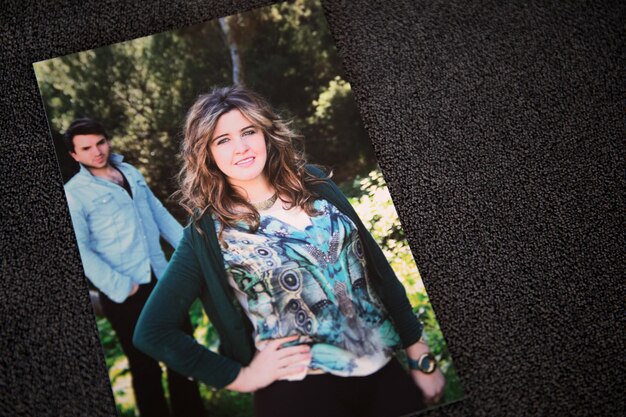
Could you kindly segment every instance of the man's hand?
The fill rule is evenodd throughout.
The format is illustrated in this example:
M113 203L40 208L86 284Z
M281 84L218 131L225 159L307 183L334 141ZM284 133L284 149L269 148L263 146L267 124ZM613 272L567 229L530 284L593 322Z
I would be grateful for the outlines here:
M258 351L249 366L243 367L234 381L225 388L240 392L253 392L266 386L277 380L296 375L305 371L311 358L310 347L307 345L300 345L283 348L279 347L285 343L297 340L300 336L297 335L273 340L268 343L262 351Z
M138 291L139 287L139 285L135 283L134 282L130 292L128 296L129 297L133 296Z

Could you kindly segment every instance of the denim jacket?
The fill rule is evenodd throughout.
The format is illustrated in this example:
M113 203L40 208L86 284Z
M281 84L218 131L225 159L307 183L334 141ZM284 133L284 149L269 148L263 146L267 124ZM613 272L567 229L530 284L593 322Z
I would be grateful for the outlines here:
M92 175L87 168L81 165L80 170L64 187L81 257L86 276L95 286L112 300L121 304L128 296L134 283L139 284L150 282L151 277L151 268L159 279L167 267L167 261L160 245L161 234L175 249L182 236L182 227L166 209L148 187L144 178L138 170L123 161L122 155L111 154L110 162L123 173L129 183L132 193L132 198L122 186Z

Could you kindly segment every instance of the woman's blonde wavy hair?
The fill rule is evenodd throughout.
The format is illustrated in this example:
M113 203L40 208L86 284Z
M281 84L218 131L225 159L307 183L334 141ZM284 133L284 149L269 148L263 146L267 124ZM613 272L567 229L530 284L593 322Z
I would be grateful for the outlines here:
M219 88L214 88L209 94L200 95L187 114L184 129L184 135L179 156L182 160L182 167L178 175L179 189L174 195L181 205L189 214L197 230L202 234L197 222L209 209L221 223L219 241L224 244L221 237L225 225L232 226L242 220L247 223L252 231L256 231L260 221L260 216L257 210L227 181L227 177L219 170L212 157L209 145L219 118L224 114L235 109L239 110L252 124L263 132L266 141L267 155L264 173L282 201L288 207L300 206L310 217L318 214L312 205L316 197L308 186L326 180L314 176L305 169L306 161L301 147L297 148L295 142L301 142L302 137L290 128L290 123L280 118L265 99L240 85Z

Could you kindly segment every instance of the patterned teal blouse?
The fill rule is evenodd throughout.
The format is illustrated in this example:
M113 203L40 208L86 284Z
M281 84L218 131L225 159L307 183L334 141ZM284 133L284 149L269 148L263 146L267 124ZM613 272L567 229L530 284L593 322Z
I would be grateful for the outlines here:
M400 346L400 340L381 303L369 286L362 244L355 224L326 200L316 200L314 206L323 214L310 218L312 224L301 230L275 217L261 213L260 228L252 234L245 223L225 228L223 237L228 246L223 252L227 275L239 301L254 326L254 338L257 349L261 350L268 340L294 335L302 335L298 342L311 344L312 358L308 372L326 372L342 376L362 376L376 372L388 362L394 350ZM214 219L218 231L221 224Z

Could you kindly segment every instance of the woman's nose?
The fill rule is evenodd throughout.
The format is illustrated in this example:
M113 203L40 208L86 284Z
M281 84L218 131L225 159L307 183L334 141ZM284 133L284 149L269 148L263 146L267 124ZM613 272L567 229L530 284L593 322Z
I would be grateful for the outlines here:
M236 151L240 153L242 153L248 150L250 146L248 144L245 138L241 137L239 137L236 143Z

